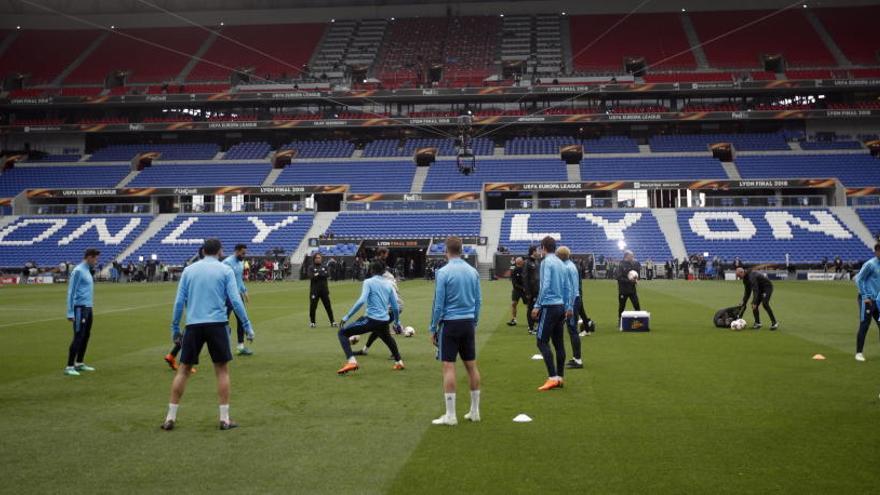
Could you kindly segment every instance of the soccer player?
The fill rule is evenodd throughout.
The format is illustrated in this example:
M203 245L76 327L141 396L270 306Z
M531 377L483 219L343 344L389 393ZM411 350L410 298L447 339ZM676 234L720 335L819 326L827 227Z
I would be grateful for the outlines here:
M580 276L578 268L570 259L570 249L565 246L560 246L556 252L558 258L562 261L568 277L568 282L571 288L570 295L572 308L577 306L580 295ZM572 349L573 358L565 366L571 369L583 369L580 337L577 326L577 321L578 315L572 311L571 317L567 318L565 323L569 333ZM584 319L585 328L587 328L588 319Z
M530 335L536 334L535 327L535 320L532 316L534 305L539 293L540 285L540 280L539 265L540 257L536 246L529 246L528 253L523 269L524 287L528 301L527 308L527 313L528 331Z
M771 320L771 330L776 330L779 325L769 304L773 291L773 287L772 283L766 275L752 269L748 270L742 267L736 268L736 278L743 280L744 288L744 294L741 306L741 314L745 312L746 306L750 295L754 294L751 306L752 308L754 319L753 329L761 329L761 325L759 309L759 304L763 306Z
M383 278L391 284L394 291L395 298L398 306L398 318L392 327L394 334L402 334L402 326L399 322L399 316L403 313L404 304L399 291L397 280L391 271L387 269L388 264L387 261L389 255L389 251L386 247L381 247L376 250L375 259L383 263L386 268L385 272L382 274ZM354 355L368 355L369 349L380 336L377 332L371 333L362 349L354 352ZM391 309L389 305L389 314L391 314Z
M572 290L567 270L562 262L556 255L556 240L548 235L541 243L544 254L543 260L540 265L540 290L532 312L533 319L538 320L537 333L537 346L543 357L548 373L547 381L537 390L544 391L563 387L565 364L565 350L563 334L565 320L572 317ZM551 339L556 353L556 360L554 365L554 357L549 345Z
M244 244L236 244L234 254L225 258L222 262L233 270L239 292L244 303L249 303L249 298L243 277L244 269L244 260L247 253L247 246ZM245 346L245 334L241 318L236 313L237 327L237 355L249 356L253 354L252 350ZM227 303L227 319L233 311L233 308L229 300Z
M855 282L859 290L858 298L860 311L860 324L857 336L857 347L855 357L857 361L864 362L865 358L863 353L865 340L872 320L876 321L880 329L880 310L877 302L880 295L880 242L874 245L875 257L864 263L861 269L855 278Z
M364 281L361 296L342 320L343 325L338 332L338 338L347 359L346 364L336 372L341 375L357 370L359 366L351 347L349 338L353 336L373 332L388 346L392 353L394 361L393 370L405 370L404 364L395 341L389 332L389 322L399 323L399 310L392 286L383 276L386 269L385 265L377 260L372 262L370 268L372 276ZM349 324L345 323L366 304L365 315ZM389 316L389 305L392 311Z
M179 402L185 390L192 366L197 365L202 348L206 343L214 365L219 402L220 430L234 429L239 425L230 419L229 410L230 381L228 362L233 359L230 347L226 307L227 299L231 303L236 314L240 318L249 339L253 341L254 333L241 297L232 269L219 261L223 249L218 239L207 239L204 244L205 258L191 265L184 270L179 283L172 318L172 339L182 345L180 366L172 382L169 405L165 421L160 428L169 432L175 428ZM186 331L182 333L180 329L180 321L185 308L186 312Z
M320 253L316 253L313 257L313 266L309 269L310 285L310 328L315 328L316 311L319 299L321 301L330 321L331 327L336 327L337 324L334 318L329 295L328 281L329 273L328 269L323 264L323 257Z
M437 272L431 324L432 342L439 348L438 356L442 363L443 382L446 411L444 415L432 421L432 424L453 426L457 424L456 405L456 383L455 360L460 355L468 374L471 395L470 411L464 415L465 419L474 422L480 422L480 375L476 362L475 330L478 323L481 303L481 291L478 271L460 258L462 251L462 240L454 236L446 239L446 256L449 262Z
M91 248L85 250L83 261L75 267L71 273L68 283L66 317L73 325L73 336L69 348L67 364L63 375L70 376L79 376L82 371L96 371L93 367L84 364L84 358L89 340L93 321L93 308L94 282L92 272L97 264L100 253L97 249Z
M512 318L507 324L512 327L517 325L517 308L520 301L525 305L527 316L530 310L529 301L526 295L526 289L524 283L523 271L525 262L522 257L515 258L515 265L511 273L512 292L511 299L511 312ZM530 323L530 317L527 317Z
M619 300L618 311L618 325L620 322L621 316L626 306L627 298L632 302L634 310L640 311L640 305L636 287L638 279L630 280L628 275L631 270L640 273L640 264L634 258L634 253L630 250L625 250L623 259L618 266L616 276L618 283Z

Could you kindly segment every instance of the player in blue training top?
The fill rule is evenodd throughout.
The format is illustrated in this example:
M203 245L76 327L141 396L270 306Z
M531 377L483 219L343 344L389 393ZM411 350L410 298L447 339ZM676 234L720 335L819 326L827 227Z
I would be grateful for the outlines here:
M93 321L93 306L94 284L92 272L97 264L100 253L97 249L89 248L85 252L83 261L72 270L68 283L66 317L73 325L73 337L69 348L67 365L63 373L68 376L79 376L81 371L96 371L93 367L84 364L84 358L89 340Z
M859 290L858 298L860 315L860 324L857 336L857 345L855 357L857 361L864 362L865 358L863 353L865 340L872 320L876 321L880 329L880 310L877 302L880 295L880 241L874 247L875 257L865 262L855 278L855 282Z
M572 313L571 317L566 319L566 325L570 338L573 357L565 366L571 369L583 369L582 353L580 337L578 330L577 319L578 315L573 313L578 304L580 281L580 275L577 267L570 259L571 253L569 248L565 246L561 246L556 250L557 255L563 262L568 278L568 282L571 288L570 293L572 300Z
M452 236L445 241L448 263L436 273L436 282L431 324L432 340L439 349L438 355L442 362L443 381L446 410L444 415L432 421L433 425L444 425L453 426L457 424L457 418L455 405L456 389L455 361L460 354L468 375L471 394L471 410L465 414L465 419L475 422L480 422L480 385L481 379L476 362L475 330L479 319L481 300L481 291L478 271L460 258L462 251L462 239Z
M244 303L249 303L249 298L247 288L244 283L243 277L244 267L244 260L247 253L247 246L244 244L236 244L234 254L225 258L222 262L230 267L233 271L239 292ZM241 318L236 313L237 327L237 355L249 356L253 354L252 350L245 346L245 333ZM233 307L230 301L227 301L227 319L233 311ZM231 327L228 331L231 333Z
M541 244L544 255L540 268L540 291L532 313L533 318L538 320L537 345L543 357L548 373L548 378L538 390L545 391L563 386L565 365L564 324L566 319L572 317L572 300L570 278L564 264L556 255L556 240L548 235L542 240ZM549 345L551 339L556 353L555 360Z
M350 310L341 320L343 325L338 332L338 338L347 359L346 364L336 372L341 375L359 369L358 363L351 348L350 337L367 333L375 332L378 336L390 349L394 361L393 370L404 370L405 368L396 343L389 330L389 323L399 324L399 309L392 284L383 278L386 266L379 260L371 262L370 269L372 276L364 281L361 295ZM365 315L350 323L345 323L366 304ZM389 306L391 310L389 315Z
M202 347L206 344L214 365L217 382L221 430L228 430L238 426L229 416L230 383L228 362L232 360L229 338L226 304L230 301L236 314L240 318L249 339L253 339L254 333L239 292L232 269L218 260L222 255L222 246L218 239L207 239L204 244L204 259L191 265L184 270L180 280L174 305L171 328L173 341L181 343L180 365L172 383L168 412L161 428L167 431L175 429L178 406L193 366L197 365ZM186 331L181 333L180 322L185 308L186 312Z

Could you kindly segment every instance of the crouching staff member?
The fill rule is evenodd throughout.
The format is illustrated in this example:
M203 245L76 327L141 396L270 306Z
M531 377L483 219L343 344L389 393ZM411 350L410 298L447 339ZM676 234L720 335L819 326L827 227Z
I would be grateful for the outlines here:
M860 316L860 323L857 338L857 347L855 357L857 361L864 362L865 358L863 353L865 341L872 320L876 321L880 328L880 311L877 300L880 295L880 242L874 245L875 257L865 263L855 278L855 282L859 290L858 296Z
M637 279L629 280L629 272L634 271L639 274L641 266L634 258L634 253L629 249L624 252L624 259L620 263L617 270L616 277L618 284L619 298L618 313L618 325L622 314L626 306L627 298L632 302L634 310L640 311L640 304L637 292Z
M320 253L316 253L313 258L313 266L309 269L310 285L310 328L315 328L316 311L319 299L321 301L329 319L331 327L337 327L334 317L329 296L328 280L330 273L326 266L322 264L323 258Z
M754 318L754 323L752 328L757 329L761 328L759 305L762 305L768 314L771 320L771 330L776 330L779 325L769 304L773 291L773 287L772 283L766 275L753 269L747 270L741 267L736 270L737 278L743 280L744 288L744 294L741 306L741 314L745 312L746 306L748 302L749 296L753 294L753 298L751 306Z

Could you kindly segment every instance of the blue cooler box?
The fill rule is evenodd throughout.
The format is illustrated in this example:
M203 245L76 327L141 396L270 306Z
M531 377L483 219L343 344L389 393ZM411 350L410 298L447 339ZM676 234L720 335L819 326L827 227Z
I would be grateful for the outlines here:
M621 316L620 331L625 332L650 332L650 313L646 311L624 311Z

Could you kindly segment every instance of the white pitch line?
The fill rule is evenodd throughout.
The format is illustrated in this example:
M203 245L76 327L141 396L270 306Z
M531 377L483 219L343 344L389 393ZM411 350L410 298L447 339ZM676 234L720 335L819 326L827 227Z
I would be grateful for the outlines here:
M155 304L131 307L121 308L99 312L94 314L98 316L113 313L136 310L154 307L166 306L169 303L163 303L161 304ZM23 325L63 320L67 319L64 317L54 317L56 318L51 318L4 324L0 324L0 328Z

